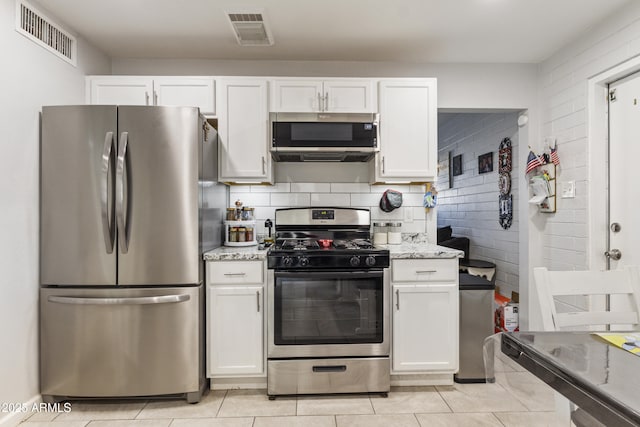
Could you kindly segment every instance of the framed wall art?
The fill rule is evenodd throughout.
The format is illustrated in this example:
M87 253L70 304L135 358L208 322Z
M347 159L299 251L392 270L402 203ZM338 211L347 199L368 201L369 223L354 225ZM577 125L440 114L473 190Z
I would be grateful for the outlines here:
M452 159L452 172L453 176L455 176L462 175L463 171L462 162L462 154L455 156Z
M479 174L487 173L493 171L493 152L489 152L479 156L478 159L478 170Z

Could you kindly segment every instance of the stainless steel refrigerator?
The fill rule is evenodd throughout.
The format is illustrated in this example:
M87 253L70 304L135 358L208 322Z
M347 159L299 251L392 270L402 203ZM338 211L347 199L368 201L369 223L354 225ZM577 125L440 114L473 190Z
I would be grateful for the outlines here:
M41 392L45 401L73 398L153 396L175 394L184 395L189 402L198 402L205 387L204 362L204 273L203 252L220 245L223 214L228 204L228 189L216 181L217 136L207 131L197 108L182 107L110 106L43 106L41 135L40 268L40 364Z

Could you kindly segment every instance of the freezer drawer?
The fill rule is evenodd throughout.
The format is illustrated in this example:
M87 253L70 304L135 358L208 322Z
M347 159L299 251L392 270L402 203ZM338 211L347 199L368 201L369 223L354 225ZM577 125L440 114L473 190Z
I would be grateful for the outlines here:
M41 362L41 392L44 398L50 400L54 397L110 397L145 396L187 393L188 401L198 401L204 387L203 320L203 286L189 287L126 289L76 289L42 288L40 292Z

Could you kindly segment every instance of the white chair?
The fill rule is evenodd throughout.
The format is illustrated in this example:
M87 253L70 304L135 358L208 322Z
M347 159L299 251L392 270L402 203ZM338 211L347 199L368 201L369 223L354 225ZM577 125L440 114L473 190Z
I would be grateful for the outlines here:
M534 276L535 292L539 300L540 313L543 330L547 331L568 330L608 330L640 330L640 275L637 267L628 267L619 270L597 271L550 271L542 267L533 269ZM561 395L556 392L556 414L570 426L571 421L579 426L597 426L601 424Z
M606 327L614 325L611 329L624 330L638 330L640 326L640 275L637 267L626 267L619 270L597 271L550 271L543 267L533 269L536 292L540 306L540 312L543 329L548 331L563 330L606 330ZM607 310L604 301L609 294L612 310Z

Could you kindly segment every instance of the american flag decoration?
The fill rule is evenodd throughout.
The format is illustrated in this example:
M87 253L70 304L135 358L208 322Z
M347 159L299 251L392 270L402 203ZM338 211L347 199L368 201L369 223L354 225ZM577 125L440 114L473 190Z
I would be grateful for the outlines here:
M560 163L557 151L557 146L554 146L554 147L550 149L550 159L553 164L557 166L557 165L561 164Z
M543 164L539 157L534 154L531 150L528 156L525 174L529 173L537 167L542 166Z

